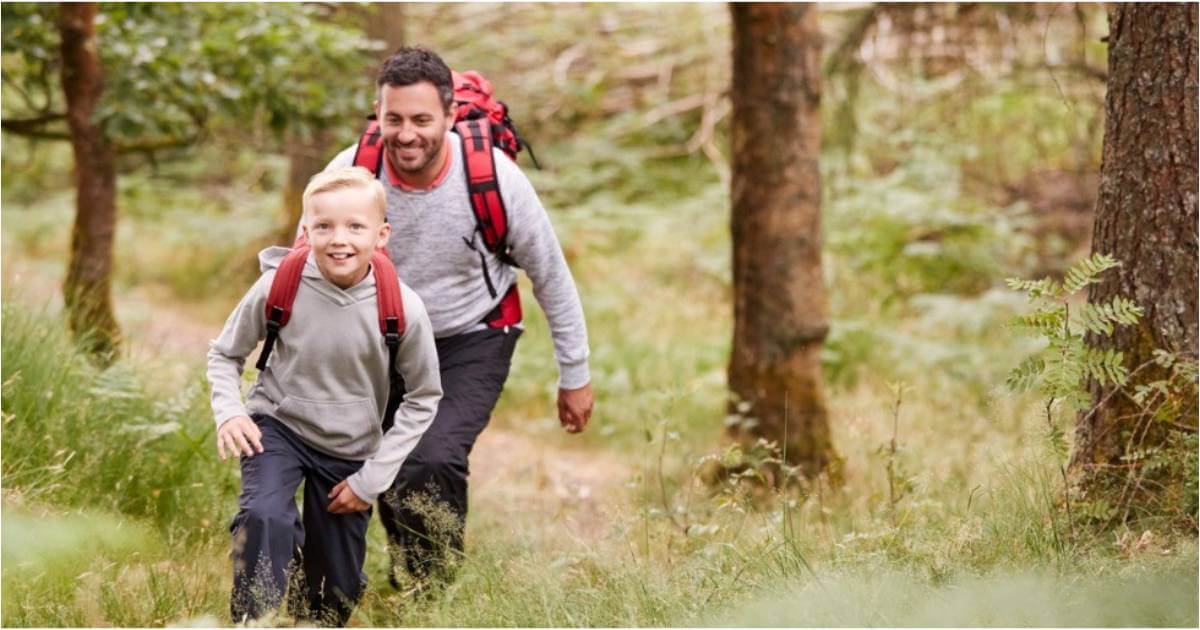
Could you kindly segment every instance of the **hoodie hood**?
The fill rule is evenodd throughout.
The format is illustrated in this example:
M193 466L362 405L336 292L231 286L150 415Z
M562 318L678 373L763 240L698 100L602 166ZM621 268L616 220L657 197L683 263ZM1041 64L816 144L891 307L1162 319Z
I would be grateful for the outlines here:
M301 274L302 278L309 280L308 284L321 293L340 304L345 304L348 297L352 302L375 296L375 279L373 271L369 271L364 279L347 289L342 289L327 280L320 270L316 262L315 253L310 251ZM280 246L273 246L262 250L258 255L261 270L264 274L268 271L278 269L284 259L293 249Z

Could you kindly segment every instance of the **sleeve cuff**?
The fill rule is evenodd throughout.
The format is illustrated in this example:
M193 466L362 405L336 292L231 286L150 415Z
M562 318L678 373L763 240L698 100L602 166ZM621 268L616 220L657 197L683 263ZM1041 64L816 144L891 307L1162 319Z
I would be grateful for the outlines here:
M586 360L576 364L560 364L559 368L560 372L559 383L558 385L560 389L575 389L582 387L590 382L590 372L588 364Z
M346 479L347 484L354 493L362 500L374 506L377 504L378 494L372 494L367 492L362 488L358 473L355 473Z
M243 405L235 409L230 409L221 413L216 416L216 427L218 428L230 419L240 416L248 416L250 415Z

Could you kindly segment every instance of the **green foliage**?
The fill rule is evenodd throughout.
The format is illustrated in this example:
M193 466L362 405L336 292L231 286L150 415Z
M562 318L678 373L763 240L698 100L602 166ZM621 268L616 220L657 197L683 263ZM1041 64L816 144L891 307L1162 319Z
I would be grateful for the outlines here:
M1010 289L1025 293L1035 309L1014 319L1012 329L1040 337L1046 343L1042 349L1023 360L1009 375L1007 382L1010 388L1019 391L1034 390L1047 399L1049 405L1062 404L1075 411L1085 410L1092 402L1086 387L1088 379L1094 379L1102 385L1125 385L1129 375L1122 353L1112 350L1102 351L1086 346L1083 335L1088 332L1102 336L1111 335L1116 325L1135 325L1144 311L1133 302L1117 296L1107 304L1085 304L1071 313L1070 299L1089 285L1098 282L1100 274L1121 264L1110 256L1097 253L1070 268L1063 283L1047 278L1033 281L1016 278L1007 279Z
M107 138L120 149L135 150L185 146L198 140L214 123L277 132L290 128L326 127L337 121L355 118L368 106L361 82L362 52L374 47L358 30L342 27L323 16L324 8L312 5L103 3L97 18L97 38L105 76L104 89L95 119ZM4 117L30 119L64 112L59 76L57 5L6 3L3 8L4 36L3 54L6 95ZM60 119L45 121L44 130L62 130Z
M175 528L183 536L205 538L221 530L215 524L228 509L227 501L237 486L229 468L220 466L212 453L212 426L204 387L194 381L175 392L147 392L131 365L123 362L105 371L98 370L67 340L62 323L6 301L3 308L3 401L5 452L2 466L4 487L18 488L27 500L92 508L149 519L161 528Z

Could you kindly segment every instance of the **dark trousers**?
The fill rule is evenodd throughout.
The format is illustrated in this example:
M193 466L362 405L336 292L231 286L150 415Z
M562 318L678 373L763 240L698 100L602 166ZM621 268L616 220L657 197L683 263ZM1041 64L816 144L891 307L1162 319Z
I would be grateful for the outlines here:
M423 579L450 566L447 556L461 550L467 505L468 456L477 438L487 424L507 378L520 329L510 328L479 331L436 340L443 395L433 422L402 466L393 485L378 502L380 516L387 533L395 564L402 564L414 578ZM385 417L390 421L393 409Z
M310 448L292 431L270 416L256 415L252 418L261 431L264 452L241 459L242 489L239 499L239 510L232 523L234 572L231 612L234 623L255 619L278 608L286 588L290 614L325 625L344 626L365 586L367 576L362 572L370 511L336 515L327 511L331 488L361 468L362 462L339 459ZM294 495L303 481L303 516L298 513Z

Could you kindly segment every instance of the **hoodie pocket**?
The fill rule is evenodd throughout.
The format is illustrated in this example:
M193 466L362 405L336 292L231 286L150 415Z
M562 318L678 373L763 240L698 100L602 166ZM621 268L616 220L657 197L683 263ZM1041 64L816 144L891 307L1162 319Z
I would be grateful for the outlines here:
M293 430L303 439L319 449L347 459L361 459L369 455L377 447L381 432L375 400L368 398L345 401L321 401L286 395L278 405L276 412L294 421Z

